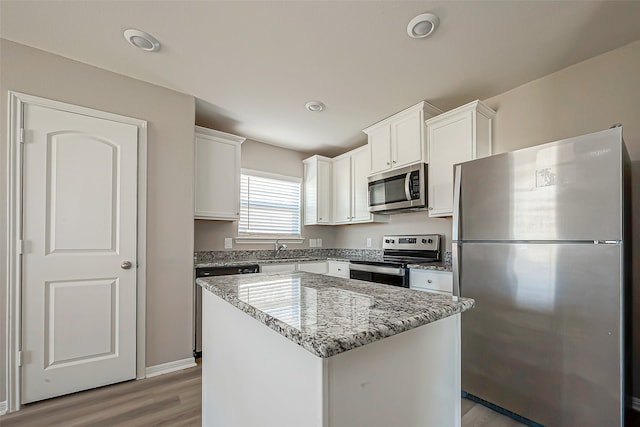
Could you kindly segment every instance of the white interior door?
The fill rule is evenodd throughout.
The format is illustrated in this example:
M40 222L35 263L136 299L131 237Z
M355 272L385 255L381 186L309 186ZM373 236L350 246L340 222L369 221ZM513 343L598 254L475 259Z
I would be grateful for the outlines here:
M136 373L136 265L137 149L138 141L137 126L28 104L24 107L23 124L25 130L23 182L22 341L22 404L134 378Z

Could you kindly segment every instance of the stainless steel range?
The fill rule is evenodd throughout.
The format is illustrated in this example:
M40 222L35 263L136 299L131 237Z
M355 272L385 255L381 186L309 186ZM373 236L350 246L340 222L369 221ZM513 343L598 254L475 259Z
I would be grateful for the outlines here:
M350 278L409 288L409 281L408 264L441 261L441 236L436 234L429 235L389 235L383 237L383 261L351 261L350 268Z

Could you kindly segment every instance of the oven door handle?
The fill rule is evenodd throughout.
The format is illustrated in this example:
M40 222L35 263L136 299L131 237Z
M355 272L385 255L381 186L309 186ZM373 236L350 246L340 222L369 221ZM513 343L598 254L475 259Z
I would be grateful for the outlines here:
M396 276L406 276L406 269L402 268L397 268L376 266L372 265L362 264L350 264L350 270L367 272L378 273Z

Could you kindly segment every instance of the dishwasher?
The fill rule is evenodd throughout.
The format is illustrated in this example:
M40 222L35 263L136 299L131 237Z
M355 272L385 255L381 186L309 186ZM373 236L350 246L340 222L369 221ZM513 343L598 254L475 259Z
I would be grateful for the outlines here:
M259 264L245 264L247 265L198 267L195 268L195 278L214 276L257 273L259 272ZM195 358L202 358L202 294L203 288L198 285L194 282L195 286L194 297L194 348L193 353Z

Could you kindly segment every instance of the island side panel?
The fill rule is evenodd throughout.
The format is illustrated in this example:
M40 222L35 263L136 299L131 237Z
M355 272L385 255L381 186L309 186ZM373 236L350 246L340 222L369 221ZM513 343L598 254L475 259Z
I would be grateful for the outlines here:
M415 427L422 426L459 427L461 422L460 397L461 393L460 350L460 313L400 334L339 354L328 359L329 427L353 427L357 426L376 427L399 426Z
M326 416L326 401L324 389L326 360L315 356L205 289L203 295L202 424L205 427L255 426L274 427L328 427Z

